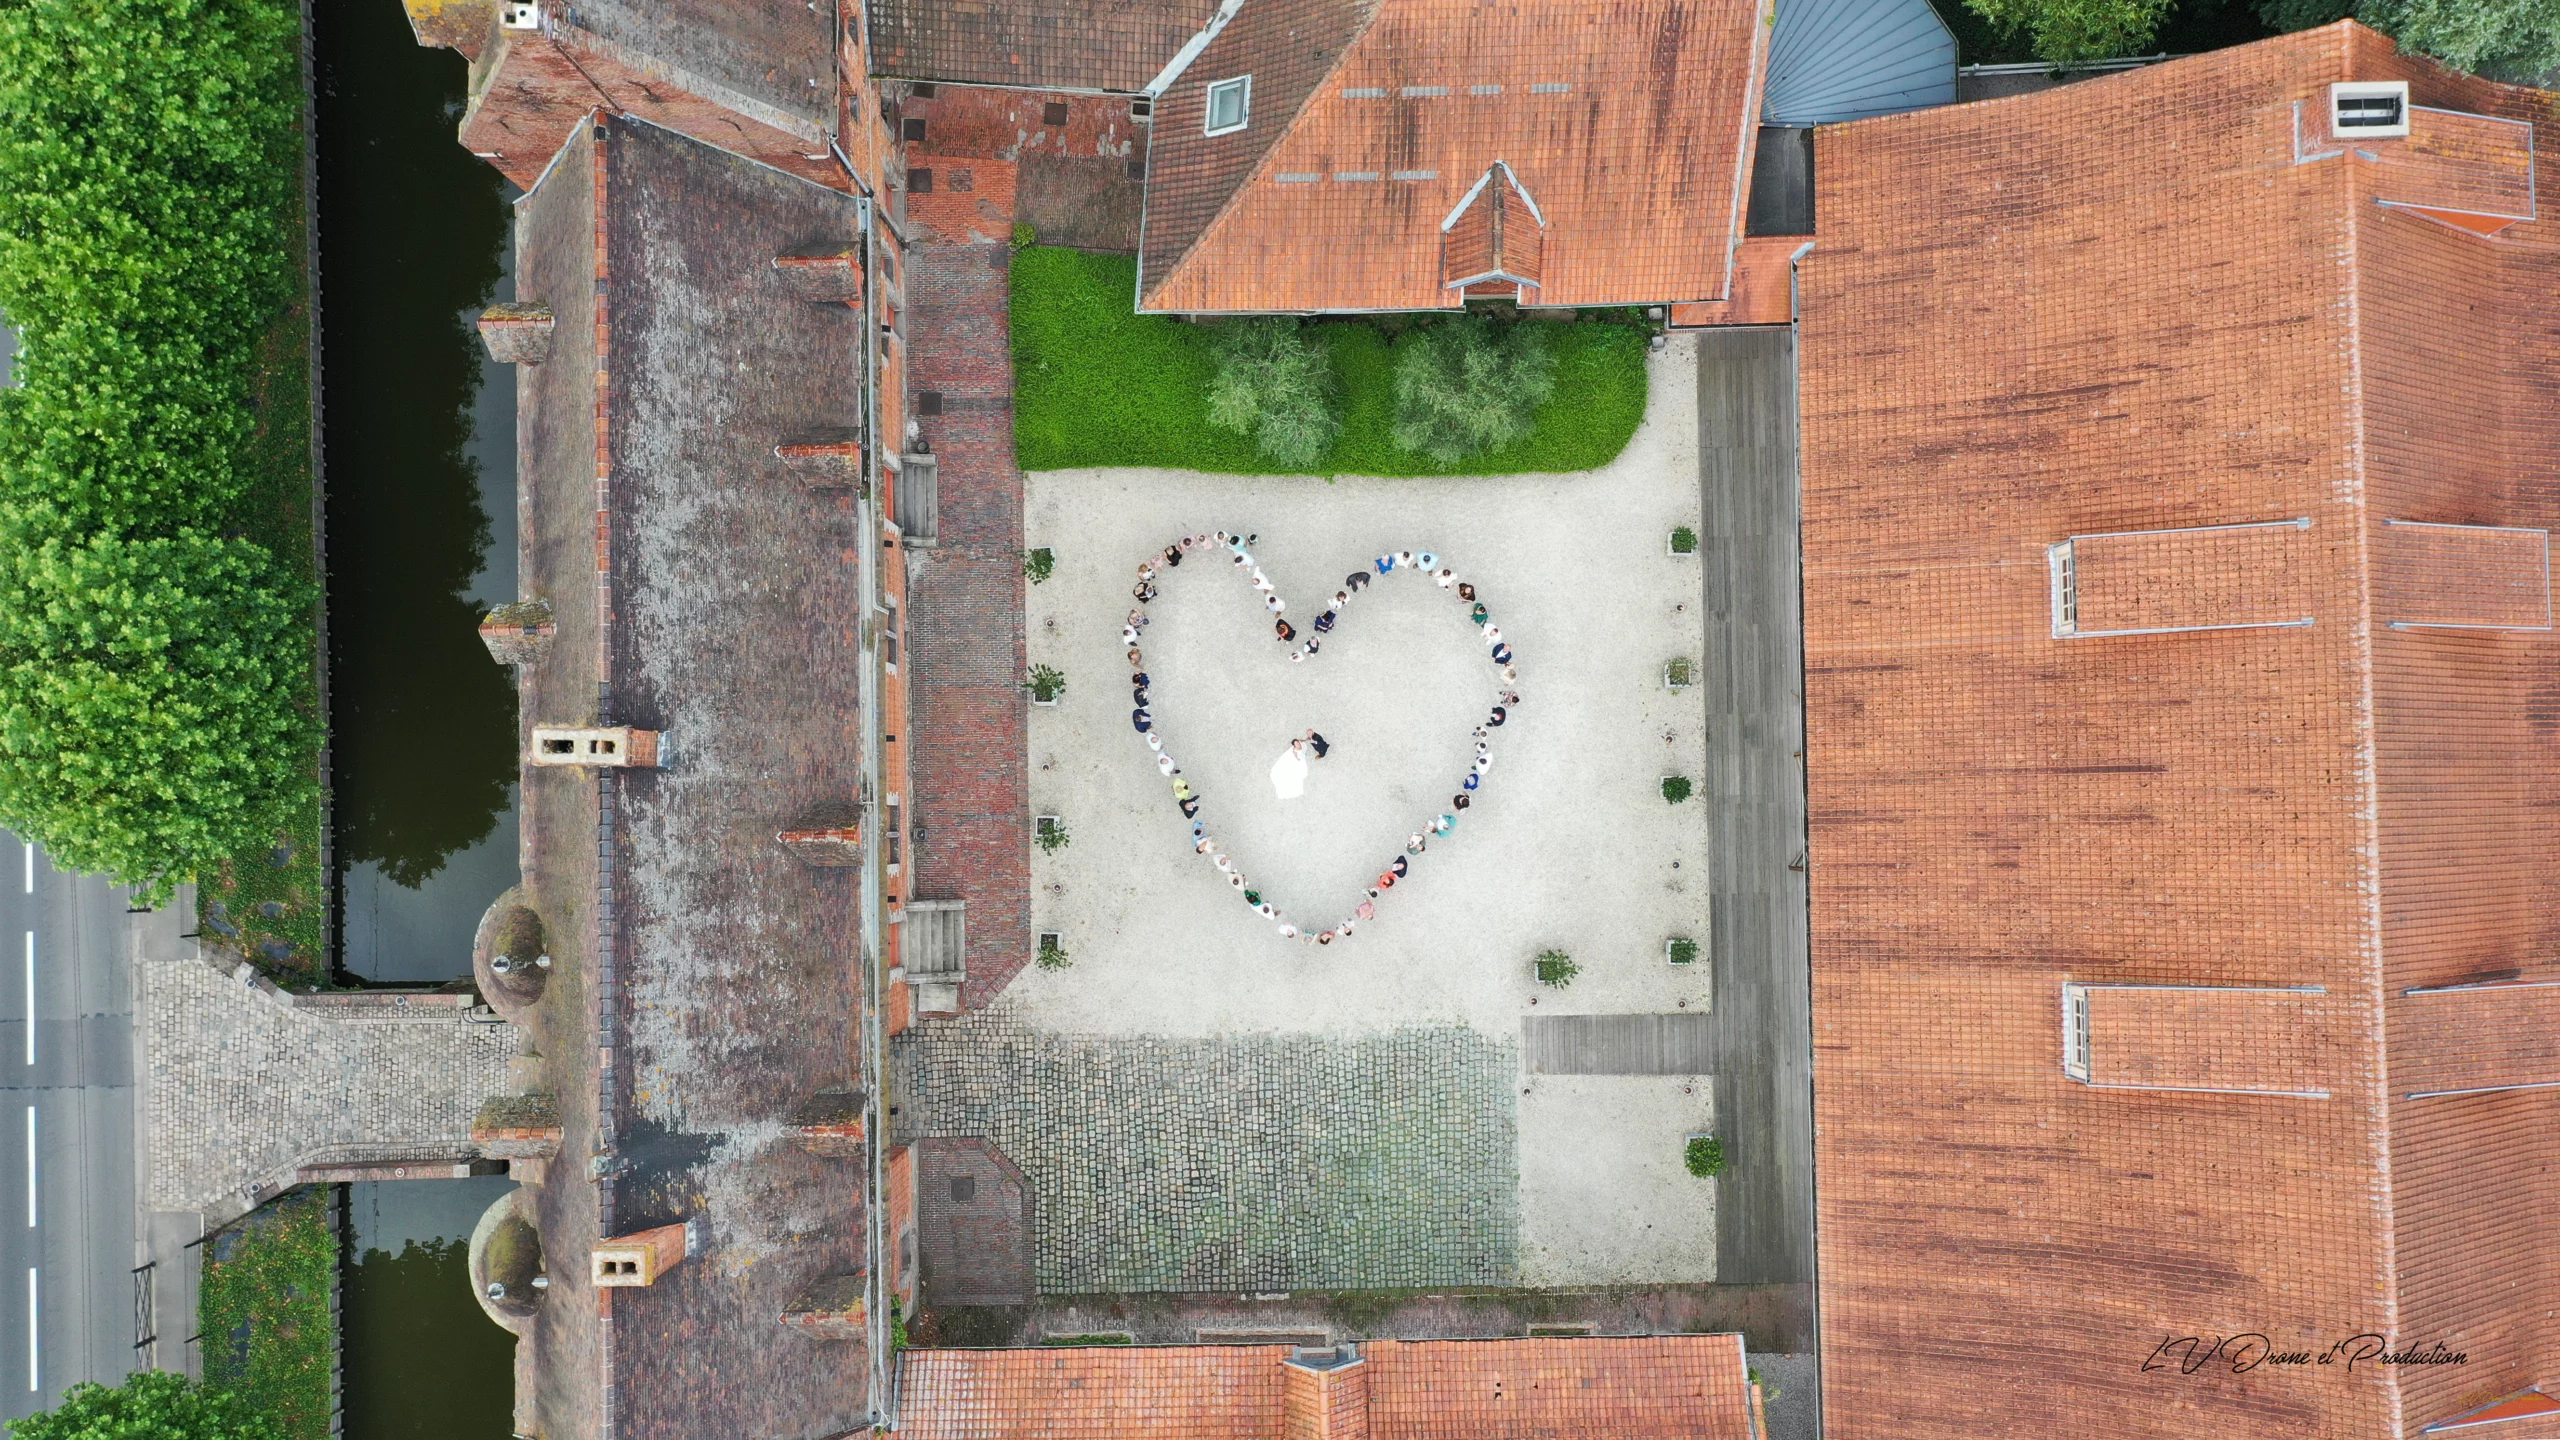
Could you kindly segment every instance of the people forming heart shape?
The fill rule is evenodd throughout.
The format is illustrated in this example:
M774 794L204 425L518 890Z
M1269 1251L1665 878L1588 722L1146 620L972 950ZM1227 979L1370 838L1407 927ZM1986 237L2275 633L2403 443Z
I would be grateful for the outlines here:
M1184 536L1138 566L1133 608L1122 631L1133 673L1133 725L1152 752L1161 775L1170 779L1177 807L1190 824L1194 850L1215 867L1258 915L1274 922L1281 937L1324 946L1351 937L1358 923L1372 919L1379 897L1409 876L1412 862L1425 853L1430 838L1449 836L1493 765L1490 737L1519 703L1516 660L1473 584L1460 580L1430 552L1400 551L1376 557L1373 567L1351 572L1303 637L1286 617L1287 605L1254 561L1249 546L1256 537L1218 532ZM1353 599L1375 580L1401 573L1426 577L1453 596L1486 645L1498 679L1489 716L1474 731L1474 760L1446 810L1414 829L1401 853L1383 869L1351 916L1320 932L1300 927L1263 896L1199 819L1202 804L1152 720L1140 638L1161 576L1165 578L1188 557L1213 555L1222 548L1232 555L1231 567L1257 591L1291 662L1303 662L1319 655L1324 639L1336 629ZM1292 743L1271 769L1275 790L1283 800L1302 794L1310 758L1321 758L1330 746L1313 730Z

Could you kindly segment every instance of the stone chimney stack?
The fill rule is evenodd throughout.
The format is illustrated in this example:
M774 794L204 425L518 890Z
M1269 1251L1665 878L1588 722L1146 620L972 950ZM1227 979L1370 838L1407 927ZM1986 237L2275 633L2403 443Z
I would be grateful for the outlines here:
M626 727L568 727L534 726L529 763L537 767L654 768L659 764L660 732Z
M862 864L862 807L857 800L842 800L818 806L798 817L795 822L775 835L778 842L810 868L852 868Z
M1344 1344L1325 1349L1301 1348L1284 1363L1282 1440L1368 1440L1370 1433L1365 1365L1352 1345Z
M788 291L797 299L817 303L860 304L864 291L864 273L858 241L774 256L771 266Z
M548 604L538 600L515 602L497 607L486 614L479 625L479 635L495 661L503 665L524 665L537 661L557 630Z
M826 1341L858 1341L864 1339L867 1318L865 1274L857 1272L822 1276L789 1303L780 1317L782 1323L811 1338Z
M591 1251L591 1281L598 1288L648 1287L693 1253L692 1227L680 1222L598 1242Z
M538 364L549 357L554 326L554 314L548 306L529 303L507 303L488 307L477 322L478 329L492 359L504 364Z
M856 1158L863 1154L865 1133L864 1109L866 1097L862 1092L841 1086L817 1091L797 1107L789 1122L790 1133L804 1151L825 1158Z

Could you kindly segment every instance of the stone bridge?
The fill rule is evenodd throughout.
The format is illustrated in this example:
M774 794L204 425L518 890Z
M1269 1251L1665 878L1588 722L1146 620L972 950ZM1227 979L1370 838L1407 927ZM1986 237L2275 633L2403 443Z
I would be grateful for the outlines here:
M142 1100L148 1211L194 1211L218 1226L300 1182L465 1175L485 1152L472 1138L473 1122L487 1100L516 1093L510 1065L523 1049L522 1032L477 1005L473 995L367 992L290 995L259 977L246 963L187 946L177 956L147 959L137 967L147 1060Z

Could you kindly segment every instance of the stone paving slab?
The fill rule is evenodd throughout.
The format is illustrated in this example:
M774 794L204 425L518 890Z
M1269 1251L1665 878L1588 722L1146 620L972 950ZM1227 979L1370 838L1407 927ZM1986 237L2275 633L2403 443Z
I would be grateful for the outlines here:
M1104 1291L1249 1291L1513 1284L1517 1280L1516 1045L1463 1028L1414 1028L1349 1036L1250 1034L1205 1038L1059 1035L1027 1028L1004 1002L954 1021L927 1021L894 1044L899 1137L986 1135L1028 1176L1033 1193L1036 1289L1044 1295Z

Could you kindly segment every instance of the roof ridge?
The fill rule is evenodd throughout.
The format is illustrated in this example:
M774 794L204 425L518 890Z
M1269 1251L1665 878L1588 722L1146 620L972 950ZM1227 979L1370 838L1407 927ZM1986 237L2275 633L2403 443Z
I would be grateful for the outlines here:
M1274 154L1344 65L1348 57L1372 31L1389 0L1353 0L1367 12L1306 91L1245 173L1228 191L1213 214L1149 284L1143 272L1137 305L1143 311L1152 295L1158 294L1191 256L1199 252L1239 206L1240 201L1269 168ZM1142 270L1145 262L1144 234L1140 238L1139 260ZM1206 48L1192 63L1206 57Z

